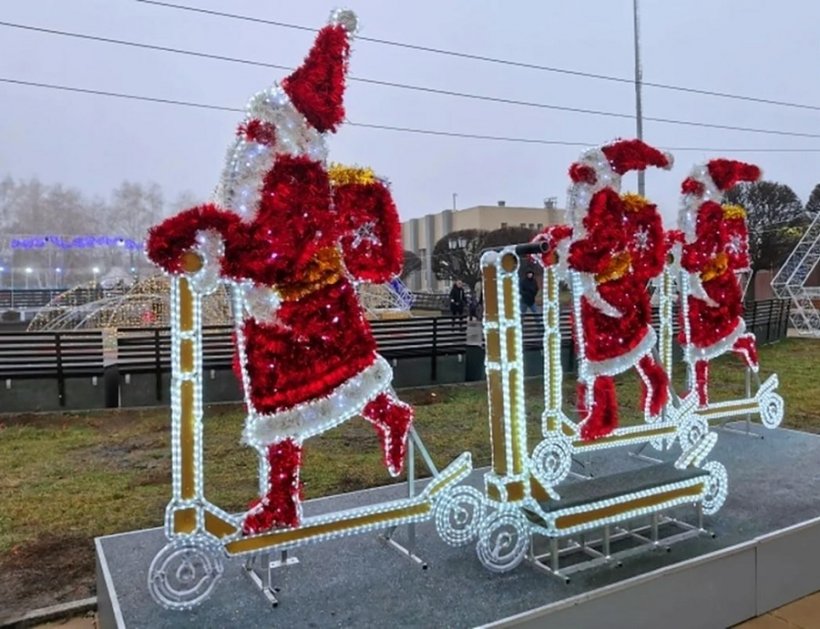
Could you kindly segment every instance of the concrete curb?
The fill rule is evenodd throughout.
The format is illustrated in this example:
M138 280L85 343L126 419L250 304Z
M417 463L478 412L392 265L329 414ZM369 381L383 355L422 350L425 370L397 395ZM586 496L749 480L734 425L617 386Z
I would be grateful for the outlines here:
M22 629L32 627L44 623L60 620L81 614L89 611L96 610L97 604L97 597L88 598L38 609L26 613L16 618L13 618L0 624L0 629Z

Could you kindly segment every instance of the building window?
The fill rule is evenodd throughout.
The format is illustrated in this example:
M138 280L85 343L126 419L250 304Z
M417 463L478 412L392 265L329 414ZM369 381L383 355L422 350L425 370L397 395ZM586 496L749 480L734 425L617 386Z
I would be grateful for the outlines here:
M524 222L520 223L520 227L522 228L526 228L526 223L522 223Z
M528 227L529 227L530 231L531 230L535 229L535 225L532 223L530 223Z
M506 229L508 227L508 223L504 222L502 222L501 225L501 229Z
M543 228L543 223L538 223L537 225L537 229L540 230L544 229Z

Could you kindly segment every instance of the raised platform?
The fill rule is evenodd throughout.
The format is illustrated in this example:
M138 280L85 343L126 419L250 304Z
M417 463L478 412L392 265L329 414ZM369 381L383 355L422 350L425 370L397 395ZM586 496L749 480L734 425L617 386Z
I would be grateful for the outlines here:
M725 464L729 474L729 498L721 511L704 522L718 537L700 537L675 544L670 552L652 552L626 559L622 567L606 566L576 574L567 586L525 564L509 574L494 575L481 568L473 545L452 549L439 540L431 522L417 526L416 552L430 565L425 571L371 534L298 549L299 563L275 573L280 588L278 608L273 609L243 571L241 559L226 560L225 573L210 599L192 612L169 612L153 603L146 584L149 562L166 541L160 528L97 538L97 581L100 626L137 628L259 626L430 626L469 627L478 625L576 627L604 625L608 627L727 627L820 589L820 437L788 430L765 431L754 425L762 440L723 430L711 458ZM403 496L407 488L397 485L310 501L304 506L307 515ZM610 451L584 458L588 471L597 476L651 465L628 455ZM480 471L470 478L477 487L483 482ZM405 533L398 531L395 538L401 542Z

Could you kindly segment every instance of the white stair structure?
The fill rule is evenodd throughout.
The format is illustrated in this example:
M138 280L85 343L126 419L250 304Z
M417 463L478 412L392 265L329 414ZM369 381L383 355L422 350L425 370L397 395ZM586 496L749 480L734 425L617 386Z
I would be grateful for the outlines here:
M820 314L814 303L814 299L820 299L820 287L804 285L820 259L820 213L814 219L798 243L772 281L772 289L778 298L791 300L790 325L801 335L820 337Z

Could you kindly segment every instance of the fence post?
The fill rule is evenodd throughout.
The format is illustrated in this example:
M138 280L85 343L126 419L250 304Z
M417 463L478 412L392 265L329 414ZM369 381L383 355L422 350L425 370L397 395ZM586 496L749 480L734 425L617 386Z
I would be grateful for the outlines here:
M58 397L60 406L65 406L65 383L62 357L61 338L60 333L55 333L55 350L57 365L58 393Z
M155 375L156 397L157 401L162 401L162 378L161 363L160 340L160 332L159 328L154 328L154 341L155 363Z
M771 331L772 320L774 315L775 305L773 300L768 302L768 314L766 326L766 342L769 343L773 342Z
M755 336L757 340L758 336L757 331L758 326L757 317L757 301L752 302L751 327L751 331ZM759 343L759 340L756 341Z
M431 379L433 382L437 381L437 356L438 328L437 324L439 317L432 318L433 323L432 340L431 363Z
M785 312L782 318L782 328L781 337L788 337L788 329L790 317L790 312L792 303L791 300L784 300L780 302Z

